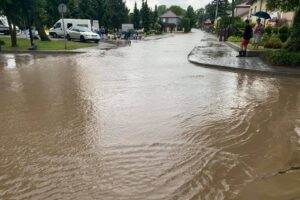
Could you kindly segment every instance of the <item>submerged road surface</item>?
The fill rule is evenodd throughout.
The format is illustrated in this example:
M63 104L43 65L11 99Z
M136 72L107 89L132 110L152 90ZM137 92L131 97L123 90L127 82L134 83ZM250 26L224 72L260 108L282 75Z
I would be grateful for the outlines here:
M0 199L51 199L61 199L140 200L187 200L258 199L269 200L296 199L300 197L300 152L300 80L295 78L263 76L256 74L236 73L198 67L187 62L187 55L200 40L206 37L204 33L196 31L194 33L156 40L134 42L131 46L104 52L96 50L80 55L47 56L43 55L0 55Z

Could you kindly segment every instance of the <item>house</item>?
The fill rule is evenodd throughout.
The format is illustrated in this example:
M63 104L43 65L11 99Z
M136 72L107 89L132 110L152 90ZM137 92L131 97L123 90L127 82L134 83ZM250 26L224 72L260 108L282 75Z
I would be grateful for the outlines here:
M250 18L252 22L255 22L257 18L257 17L251 15L257 12L264 11L262 12L267 12L266 6L267 0L250 0L246 3L249 5L250 5L249 16L249 20ZM261 21L264 23L264 20Z
M289 25L292 25L295 12L289 12L273 11L267 10L266 3L267 5L267 0L250 0L246 3L249 5L250 5L249 16L249 20L250 18L252 22L255 22L257 18L257 17L251 15L257 12L261 11L269 13L272 19L268 20L262 20L263 23L270 24L275 24L271 22L278 22L276 23L280 22L278 21L285 22Z
M247 19L249 14L250 7L252 7L248 4L247 0L246 2L239 4L235 6L234 15L242 18L243 19Z
M177 31L177 30L181 23L181 20L182 18L171 11L169 11L159 17L163 24L164 31L167 32Z

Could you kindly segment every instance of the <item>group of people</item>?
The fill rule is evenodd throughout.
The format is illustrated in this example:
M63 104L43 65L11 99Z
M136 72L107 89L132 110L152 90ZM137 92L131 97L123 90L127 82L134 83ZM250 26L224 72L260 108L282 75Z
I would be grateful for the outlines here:
M254 49L258 49L259 44L261 41L264 29L264 26L265 25L261 24L261 19L258 19L257 18L255 27L252 29L250 22L248 19L244 21L246 24L244 30L242 31L243 37L243 39L241 43L241 50L239 51L239 55L236 57L246 57L247 52L247 48L251 38L253 37L254 41L253 47Z

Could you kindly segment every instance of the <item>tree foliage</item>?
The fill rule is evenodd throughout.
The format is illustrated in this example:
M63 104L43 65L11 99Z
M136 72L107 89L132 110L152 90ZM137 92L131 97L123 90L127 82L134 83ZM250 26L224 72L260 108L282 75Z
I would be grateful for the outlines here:
M172 6L167 9L167 11L171 11L175 13L176 15L181 16L185 16L186 12L186 10L185 10L179 6L175 5Z
M191 27L195 27L196 25L197 20L196 18L196 14L192 6L188 6L185 17L190 19L190 25Z
M298 0L267 0L267 8L268 10L272 10L279 9L283 11L295 11L295 15L294 20L292 33L290 38L288 42L287 48L292 51L300 51L300 1Z
M141 28L140 27L140 12L138 8L137 7L137 3L135 2L134 10L133 15L132 23L134 24L134 28L137 29Z
M159 5L157 9L158 11L158 16L160 16L164 14L164 12L165 14L167 10L167 6L165 5L160 5L160 7Z

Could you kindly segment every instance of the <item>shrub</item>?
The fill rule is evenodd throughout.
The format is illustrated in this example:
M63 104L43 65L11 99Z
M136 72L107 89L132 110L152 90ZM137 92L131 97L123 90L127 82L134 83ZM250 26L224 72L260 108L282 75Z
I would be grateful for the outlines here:
M190 20L189 18L183 18L181 23L183 28L184 28L184 32L187 33L191 31Z
M286 42L289 36L288 34L279 34L279 37L280 39L283 43Z
M279 37L283 43L287 41L288 37L290 36L289 31L289 30L288 26L281 26L279 29Z
M280 39L277 35L273 35L269 40L269 41L265 43L264 47L267 48L272 48L277 49L282 47L282 43Z
M236 36L230 36L228 39L229 42L240 42L242 39L242 37Z
M282 66L296 66L300 67L300 52L295 52L283 51L279 50L281 51L266 51L262 53L262 59L273 65Z
M271 36L272 32L272 27L271 26L267 26L264 31L266 33L270 36Z
M289 32L289 27L287 26L281 26L279 29L279 34L288 34Z
M270 36L266 33L264 33L262 39L263 43L267 43L270 39Z
M241 17L235 17L234 21L235 19L235 25L237 29L240 29L244 28L245 24L245 23L242 19Z
M277 27L273 27L273 32L272 30L273 34L278 34L279 32L279 28Z

